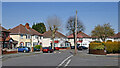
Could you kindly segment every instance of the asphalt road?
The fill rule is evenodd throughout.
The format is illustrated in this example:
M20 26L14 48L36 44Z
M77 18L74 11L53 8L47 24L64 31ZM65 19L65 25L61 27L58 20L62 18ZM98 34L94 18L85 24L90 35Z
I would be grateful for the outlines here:
M3 61L2 64L4 66L56 66L58 68L61 66L65 67L70 66L118 66L118 57L113 57L103 56L93 55L87 54L87 51L79 51L76 56L75 54L74 56L73 52L75 51L71 50L67 50L63 51L52 53L34 54L36 55L25 56L17 57L8 59Z

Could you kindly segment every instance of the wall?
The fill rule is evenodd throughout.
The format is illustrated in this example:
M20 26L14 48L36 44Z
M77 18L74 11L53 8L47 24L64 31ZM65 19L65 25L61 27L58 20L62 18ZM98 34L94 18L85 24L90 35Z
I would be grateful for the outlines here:
M20 46L20 43L23 42L24 44L25 47L25 42L32 42L32 39L26 39L26 38L25 34L22 39L20 36L21 35L10 35L10 37L14 40L18 41L18 45L17 43L16 47Z

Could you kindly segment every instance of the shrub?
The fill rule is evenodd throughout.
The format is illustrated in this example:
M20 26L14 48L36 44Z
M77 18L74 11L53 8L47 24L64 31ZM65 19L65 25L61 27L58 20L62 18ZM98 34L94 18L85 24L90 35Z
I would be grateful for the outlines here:
M104 43L106 47L106 51L109 53L118 53L120 50L120 44L117 43L119 42L104 42Z
M92 49L103 49L103 46L105 46L101 43L92 42L92 44L91 42L89 48Z
M94 42L90 43L90 44L89 48L92 49L102 49L106 48L107 53L120 53L120 42L112 42L108 41L110 42L106 42L98 43ZM104 47L103 48L103 46L104 46Z
M40 45L35 45L36 50L37 49L41 49L43 47Z
M100 45L95 47L92 49L99 50L104 50L104 45Z

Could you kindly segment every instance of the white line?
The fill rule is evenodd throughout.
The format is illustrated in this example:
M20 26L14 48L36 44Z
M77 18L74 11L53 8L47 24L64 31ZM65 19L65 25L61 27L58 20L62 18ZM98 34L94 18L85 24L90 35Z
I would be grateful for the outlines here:
M68 66L69 62L70 64L71 59L69 59L67 63L66 63L64 67Z
M59 67L55 67L58 68L61 66L62 66L63 63L73 56L74 55L72 55L68 57L61 62L58 66Z

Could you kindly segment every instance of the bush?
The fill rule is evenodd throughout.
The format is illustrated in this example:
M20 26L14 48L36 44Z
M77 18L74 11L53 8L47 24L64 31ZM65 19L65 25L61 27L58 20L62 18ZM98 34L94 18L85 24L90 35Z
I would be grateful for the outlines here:
M92 44L91 42L89 48L91 49L102 49L103 44L101 43L92 42ZM99 47L100 47L101 48L99 48Z
M106 51L109 53L116 53L120 52L120 44L117 44L120 42L104 42L104 43L106 47Z
M94 42L90 43L89 49L97 49L95 50L100 49L104 49L105 48L108 54L109 53L120 53L120 42L112 42L108 41L110 42L106 42L98 43Z
M36 50L37 49L41 49L43 47L40 45L35 45Z
M100 45L95 47L92 49L99 50L104 50L105 46L104 48L104 45Z

